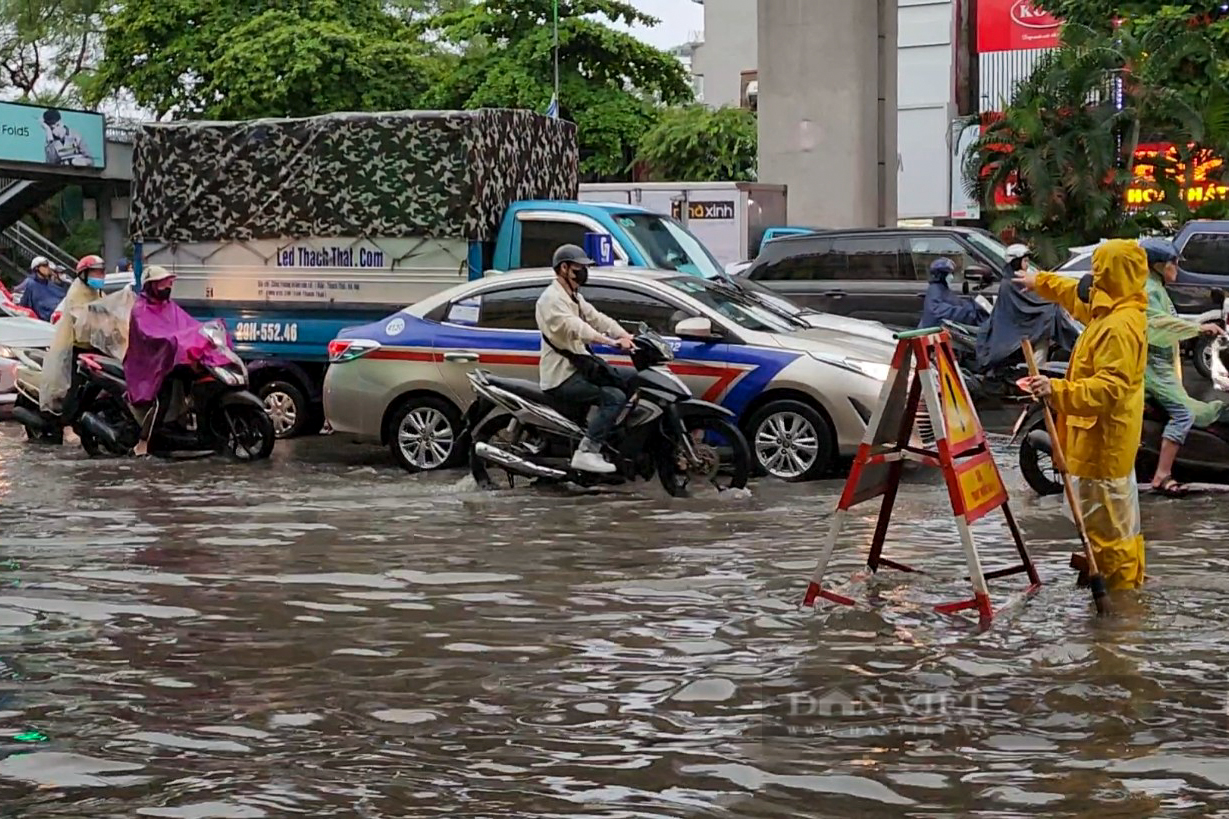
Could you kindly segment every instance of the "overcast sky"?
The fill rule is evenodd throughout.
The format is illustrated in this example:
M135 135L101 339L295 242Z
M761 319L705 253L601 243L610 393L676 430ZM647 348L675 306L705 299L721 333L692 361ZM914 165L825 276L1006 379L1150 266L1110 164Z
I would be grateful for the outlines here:
M640 38L658 47L667 48L682 44L689 39L691 32L703 30L703 7L691 0L631 0L632 4L640 10L661 20L660 24L652 28L637 27L632 30Z

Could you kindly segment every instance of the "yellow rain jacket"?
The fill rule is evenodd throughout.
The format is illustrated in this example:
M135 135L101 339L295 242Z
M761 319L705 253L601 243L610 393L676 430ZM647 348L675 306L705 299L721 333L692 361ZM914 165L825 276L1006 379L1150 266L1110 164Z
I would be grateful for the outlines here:
M1036 293L1065 309L1086 326L1072 353L1067 378L1052 381L1051 405L1058 415L1056 423L1070 474L1077 479L1076 491L1098 566L1110 590L1138 588L1144 580L1145 558L1134 464L1141 437L1147 343L1146 299L1147 262L1144 250L1132 240L1110 240L1097 248L1093 256L1093 286L1090 304L1078 298L1078 281L1046 272L1037 277Z

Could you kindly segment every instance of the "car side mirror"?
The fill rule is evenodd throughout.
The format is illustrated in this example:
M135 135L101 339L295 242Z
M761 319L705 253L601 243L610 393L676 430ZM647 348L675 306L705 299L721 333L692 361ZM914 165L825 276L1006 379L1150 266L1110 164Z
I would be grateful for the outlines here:
M965 277L966 281L973 281L983 285L993 282L993 273L989 268L979 265L971 265L965 268Z
M1226 293L1223 289L1217 288L1213 288L1211 291L1211 297L1214 302L1218 304L1223 303L1226 297Z
M675 326L675 334L682 339L709 341L721 337L720 332L714 329L710 319L703 317L689 317L678 322Z

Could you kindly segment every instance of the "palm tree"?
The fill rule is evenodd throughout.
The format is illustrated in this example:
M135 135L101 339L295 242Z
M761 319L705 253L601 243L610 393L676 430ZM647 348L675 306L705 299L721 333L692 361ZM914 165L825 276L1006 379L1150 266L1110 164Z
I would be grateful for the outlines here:
M1018 85L1002 116L984 124L983 134L971 147L964 170L967 187L990 214L994 231L1010 230L1029 239L1041 261L1054 264L1064 258L1068 247L1122 234L1127 228L1123 207L1125 191L1132 177L1122 137L1132 124L1132 114L1114 103L1114 66L1099 49L1063 48L1044 56L1031 75ZM996 207L995 197L1010 184L1018 204L1010 208Z
M1184 221L1194 213L1178 192L1182 178L1173 172L1179 164L1193 171L1193 158L1210 152L1229 157L1229 92L1205 75L1187 87L1173 88L1173 78L1214 48L1201 28L1187 25L1178 28L1144 27L1137 31L1129 22L1108 33L1078 26L1065 27L1063 47L1043 57L1033 73L1018 85L1001 119L989 123L969 154L964 171L968 190L982 202L996 229L1012 228L1033 243L1042 261L1061 262L1067 247L1119 236L1137 236L1142 226L1158 226L1162 217ZM1125 193L1134 176L1135 153L1142 135L1176 144L1176 156L1158 161L1156 178L1165 200L1134 212L1128 211ZM1020 205L1010 209L994 207L993 194L1011 181Z

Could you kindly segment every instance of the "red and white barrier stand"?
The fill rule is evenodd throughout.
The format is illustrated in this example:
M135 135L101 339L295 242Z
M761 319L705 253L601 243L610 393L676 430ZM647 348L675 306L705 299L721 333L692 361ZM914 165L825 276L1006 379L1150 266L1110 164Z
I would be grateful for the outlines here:
M883 497L867 561L871 573L883 566L905 572L918 571L883 556L883 547L905 462L912 461L939 468L943 473L973 588L973 599L935 606L936 610L947 615L974 609L984 625L994 616L986 581L1024 572L1030 584L1024 594L1035 594L1041 583L1011 510L1005 488L952 351L947 331L931 329L899 334L892 365L839 503L826 541L803 600L803 606L813 606L818 597L843 605L855 605L851 598L823 588L821 583L850 509L859 504ZM1019 564L984 572L970 527L973 522L1001 507L1021 560ZM935 437L933 449L910 444L923 398Z

